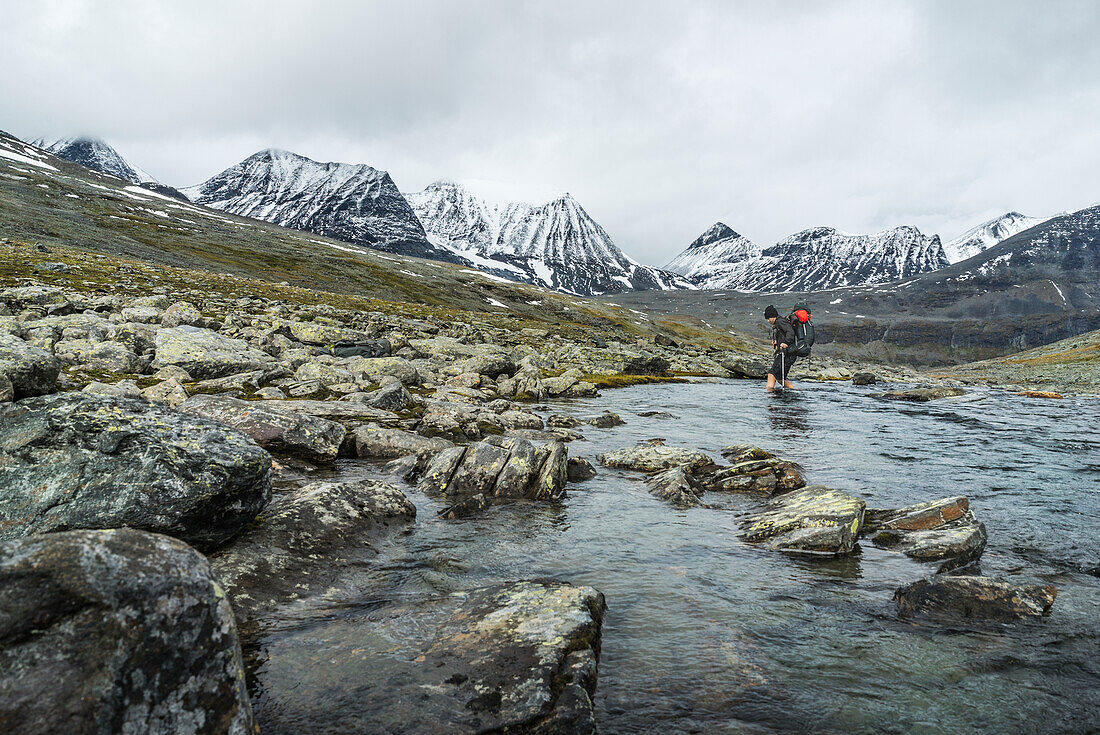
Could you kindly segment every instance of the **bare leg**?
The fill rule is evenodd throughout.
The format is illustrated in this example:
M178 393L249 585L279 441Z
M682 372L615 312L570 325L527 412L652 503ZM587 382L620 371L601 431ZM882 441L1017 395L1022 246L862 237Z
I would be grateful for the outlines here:
M789 389L794 389L793 385L790 381L785 379L783 383L784 388Z
M768 372L766 387L766 391L770 392L774 392L774 388L776 383L776 379L774 375Z

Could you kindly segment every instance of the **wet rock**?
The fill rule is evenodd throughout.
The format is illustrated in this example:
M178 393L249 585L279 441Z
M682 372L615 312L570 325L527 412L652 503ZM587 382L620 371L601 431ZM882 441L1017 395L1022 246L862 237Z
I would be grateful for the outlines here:
M650 410L646 411L638 412L635 414L640 417L646 418L669 419L678 418L671 413L666 411Z
M55 390L61 366L60 362L51 354L45 350L33 346L19 338L6 332L0 331L0 371L11 382L15 399L46 394Z
M871 385L877 383L877 377L875 374L867 372L860 372L854 374L852 378L852 384L858 386Z
M1052 391L1025 390L1017 393L1018 396L1025 397L1055 399L1062 399L1065 397L1058 392Z
M465 498L439 511L438 516L446 520L452 520L477 515L489 508L491 504L490 501L484 494L478 493L478 494Z
M22 735L117 732L150 734L245 735L257 732L245 684L240 648L230 606L203 556L177 539L128 529L108 531L73 531L32 537L0 543L0 716L5 732Z
M770 360L754 356L729 356L719 361L721 367L729 372L730 376L734 378L757 379L765 378L771 365Z
M768 503L763 511L750 515L742 525L742 538L751 543L766 543L773 549L801 553L839 555L850 553L854 548L862 527L865 505L863 500L834 489L818 486L810 486L778 496Z
M891 391L875 394L875 397L887 399L914 402L927 402L941 398L962 396L967 392L963 389L956 387L922 387L905 390Z
M331 617L289 632L265 648L268 658L259 676L266 703L258 715L262 731L306 734L340 732L460 733L595 733L592 711L604 600L597 590L555 582L515 582Z
M14 400L14 387L11 381L6 374L0 372L0 403L6 403Z
M311 461L324 463L335 461L344 440L346 429L338 423L307 415L277 411L253 401L245 401L226 396L202 394L190 397L177 407L179 411L212 420L237 429L270 452L298 457Z
M704 491L696 486L695 482L685 466L680 465L651 474L646 480L646 484L651 494L661 499L681 507L688 507L700 505L700 496Z
M573 483L582 482L591 479L597 475L596 471L592 464L586 459L582 457L569 457L567 465L567 478L568 482Z
M634 375L664 375L670 370L670 362L663 357L645 354L634 355L623 359L619 372L623 374Z
M527 497L539 500L545 500L558 499L564 496L567 480L568 453L565 444L559 441L548 444L549 451L543 463L538 477L532 487L528 489Z
M416 515L416 508L401 491L387 483L365 480L357 482L313 482L274 501L246 531L227 548L211 557L211 565L228 592L240 621L252 620L260 609L328 587L338 575L350 554L361 554L371 547L373 539L380 534L405 527Z
M266 368L273 362L270 356L252 347L243 340L229 338L211 330L190 326L160 329L156 335L156 356L152 365L154 369L174 364L184 369L196 380L215 378Z
M767 496L800 488L806 485L799 466L791 462L782 460L773 456L763 459L748 459L725 467L716 465L699 467L692 472L698 483L709 492L736 492ZM764 451L757 448L750 448L758 452Z
M582 425L582 421L574 417L560 414L550 414L546 421L546 425L551 428L575 428Z
M979 523L970 510L968 499L960 496L947 498L893 510L868 510L865 515L864 534L870 534L873 543L877 546L899 552L921 561L943 561L939 571L944 572L980 558L987 541L987 534L984 524Z
M242 433L204 419L180 413L147 401L73 392L26 399L0 409L0 540L31 534L73 529L130 527L173 535L203 550L220 546L239 532L270 499L271 456Z
M640 444L620 449L599 455L598 461L607 467L628 469L652 472L679 466L694 468L712 464L710 457L701 452L685 448L645 444Z
M601 415L586 420L586 423L597 428L611 428L624 425L625 421L616 413L607 410Z
M736 464L753 460L766 460L775 457L772 453L753 445L743 444L728 446L722 449L720 453L723 457L733 464Z
M410 455L430 455L454 446L451 442L445 439L424 437L418 434L397 429L368 426L357 428L354 433L357 454L360 458L374 460L393 459Z
M961 496L955 496L896 509L867 509L865 516L865 532L884 530L919 531L936 528L964 517L970 510L968 498Z
M986 577L941 575L929 580L921 580L899 588L894 595L899 615L904 617L923 616L938 618L984 620L1008 622L1028 617L1048 615L1057 595L1057 589L1052 585L1036 585L1018 586Z
M567 476L568 453L563 443L555 442L542 446L537 446L526 440L517 438L498 438L496 444L478 442L445 450L436 455L427 466L419 488L425 493L460 497L482 494L488 497L525 498L536 500L558 499L564 495Z
M183 385L176 378L170 378L147 388L142 391L142 396L147 400L158 403L164 404L170 407L175 408L188 399L189 395Z

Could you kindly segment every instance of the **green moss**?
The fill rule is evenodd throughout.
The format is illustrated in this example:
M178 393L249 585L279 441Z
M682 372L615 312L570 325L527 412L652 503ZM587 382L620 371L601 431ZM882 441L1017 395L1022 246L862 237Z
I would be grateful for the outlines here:
M685 378L675 375L647 375L625 374L591 374L580 377L581 381L595 384L599 388L604 389L619 388L645 384L670 383L679 383L688 382Z

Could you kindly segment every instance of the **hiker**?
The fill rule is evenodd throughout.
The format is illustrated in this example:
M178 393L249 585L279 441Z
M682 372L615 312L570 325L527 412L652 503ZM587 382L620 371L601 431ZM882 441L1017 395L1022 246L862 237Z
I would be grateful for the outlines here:
M788 318L780 316L778 311L774 305L769 305L764 312L765 319L772 327L772 343L775 353L773 364L767 375L766 391L773 393L778 380L785 389L795 389L786 377L797 357L788 349L795 343L796 335L794 327Z

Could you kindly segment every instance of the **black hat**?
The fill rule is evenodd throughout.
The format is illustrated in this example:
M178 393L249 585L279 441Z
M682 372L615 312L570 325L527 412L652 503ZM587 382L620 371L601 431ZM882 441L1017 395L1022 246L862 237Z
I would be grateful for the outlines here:
M771 318L780 316L775 306L770 305L764 310L764 315L765 319Z

